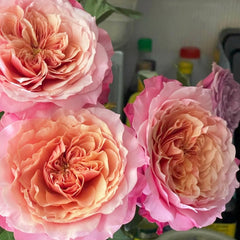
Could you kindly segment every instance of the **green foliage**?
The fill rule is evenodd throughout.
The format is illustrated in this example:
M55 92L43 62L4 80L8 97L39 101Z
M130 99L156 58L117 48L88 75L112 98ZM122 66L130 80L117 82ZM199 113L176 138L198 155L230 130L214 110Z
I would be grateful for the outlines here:
M93 16L97 17L96 18L96 23L98 24L102 22L107 18L113 13L116 13L121 14L134 19L138 19L141 15L141 13L137 11L130 9L118 7L112 5L105 0L78 0L78 2L80 2L85 10Z
M14 240L14 237L12 232L9 232L1 228L0 229L0 239L3 240Z
M0 119L1 119L4 113L3 111L1 112L0 113Z

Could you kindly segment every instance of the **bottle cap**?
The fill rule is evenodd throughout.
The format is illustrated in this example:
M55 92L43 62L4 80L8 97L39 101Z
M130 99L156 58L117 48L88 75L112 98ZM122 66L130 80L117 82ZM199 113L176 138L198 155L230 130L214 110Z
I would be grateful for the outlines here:
M150 52L152 51L152 39L148 38L140 38L138 41L138 49L139 51Z
M186 46L187 47L182 47L180 50L180 57L183 58L192 59L196 59L200 58L200 49L196 47Z

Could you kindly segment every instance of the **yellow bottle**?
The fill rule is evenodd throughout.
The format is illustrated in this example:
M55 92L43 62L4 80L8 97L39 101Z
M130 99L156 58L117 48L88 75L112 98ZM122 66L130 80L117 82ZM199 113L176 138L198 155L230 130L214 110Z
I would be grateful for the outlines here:
M179 81L185 86L190 86L191 80L191 76L193 68L193 64L191 62L187 61L181 61L178 63L177 80Z

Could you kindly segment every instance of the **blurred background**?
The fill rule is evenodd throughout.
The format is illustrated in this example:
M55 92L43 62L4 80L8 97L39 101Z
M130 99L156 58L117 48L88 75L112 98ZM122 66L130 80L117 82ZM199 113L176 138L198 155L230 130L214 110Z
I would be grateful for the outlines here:
M135 9L143 14L138 20L133 20L121 15L114 14L100 25L108 31L112 39L115 51L121 52L123 60L123 66L122 70L123 78L123 85L124 103L128 98L127 93L135 74L136 66L139 57L138 42L139 38L150 38L152 41L152 47L151 58L156 61L156 72L172 78L172 72L176 71L175 66L179 59L179 52L182 47L187 46L193 46L199 48L201 53L201 66L203 74L207 76L211 68L212 61L219 61L219 44L220 36L225 29L240 29L240 0L144 0L109 0L108 2L118 6Z

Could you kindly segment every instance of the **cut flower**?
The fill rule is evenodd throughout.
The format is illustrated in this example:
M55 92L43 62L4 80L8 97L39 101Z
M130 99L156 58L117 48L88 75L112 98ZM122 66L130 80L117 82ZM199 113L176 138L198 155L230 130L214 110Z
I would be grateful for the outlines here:
M240 89L240 84L234 80L233 75L228 69L224 69L213 62L212 68L212 72L204 79L198 83L199 88L200 87L211 89L211 94L214 108L217 115L225 120L226 120L228 128L233 132L238 127L240 120L240 93L239 95Z
M57 1L53 0L46 1L42 0L33 0L19 1L15 0L7 1L0 0L0 85L0 109L4 111L13 112L21 111L29 107L38 102L53 102L61 106L67 106L75 109L89 103L95 104L100 97L106 101L108 86L112 82L111 62L111 58L113 51L110 38L104 30L97 27L94 16L93 17L82 8L80 4L74 1L62 0Z
M0 139L4 139L1 144L5 145L1 148L0 191L0 223L2 227L13 232L16 240L28 239L69 240L105 239L109 237L124 224L132 219L135 212L136 200L142 188L136 185L138 178L137 169L143 165L142 152L132 131L121 123L118 115L100 106L80 110L76 112L59 109L53 111L51 107L43 112L39 110L28 119L18 120L14 117L2 122L3 127L0 133Z
M211 90L198 87L183 87L177 80L170 80L162 76L158 76L145 80L145 88L133 104L128 104L125 110L133 128L136 132L139 143L141 144L145 151L146 164L144 173L148 184L146 186L140 199L141 213L151 222L155 221L159 226L160 230L168 223L174 230L187 230L193 227L201 227L206 226L214 222L217 217L221 217L221 213L225 208L225 204L230 200L233 195L235 190L239 185L236 178L236 174L238 167L235 161L235 149L232 143L232 135L224 120L214 114L211 97Z

